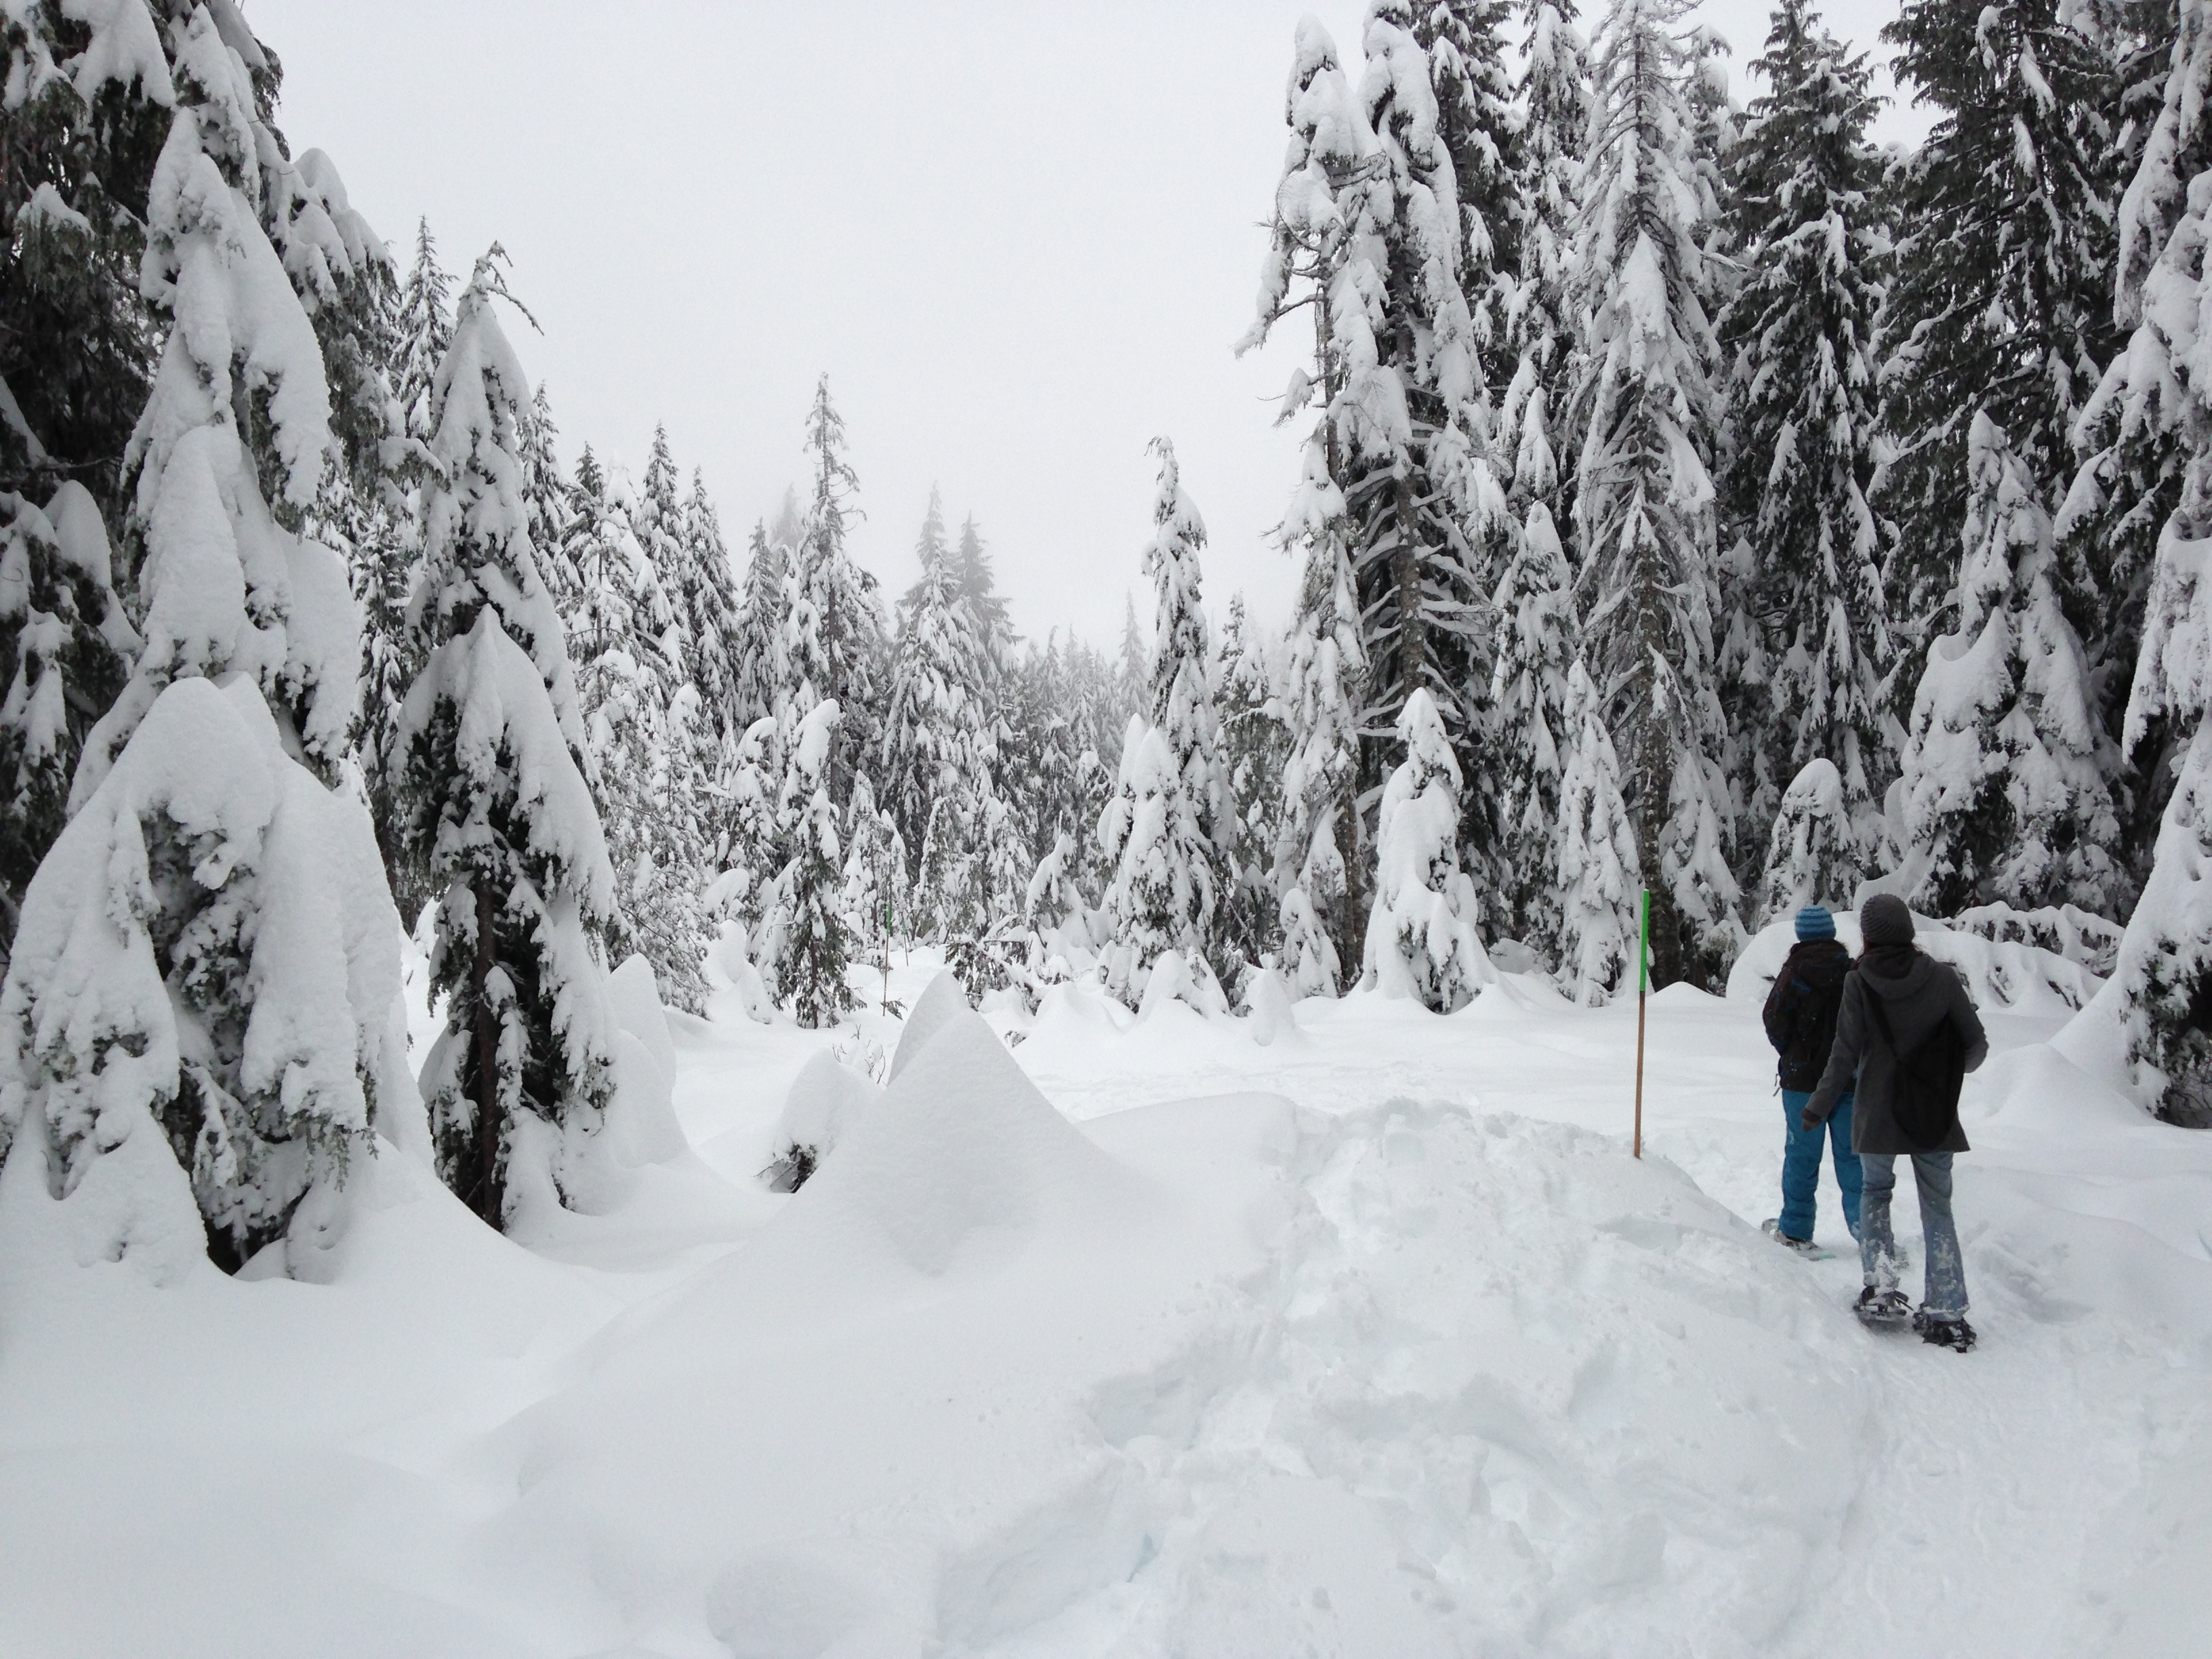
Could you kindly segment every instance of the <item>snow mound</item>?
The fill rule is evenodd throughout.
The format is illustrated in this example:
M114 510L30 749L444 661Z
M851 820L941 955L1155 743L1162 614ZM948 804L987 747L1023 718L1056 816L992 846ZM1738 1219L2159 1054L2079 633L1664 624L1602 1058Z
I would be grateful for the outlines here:
M779 1155L793 1146L811 1147L818 1158L825 1158L842 1142L856 1124L878 1109L884 1091L839 1059L832 1052L818 1051L803 1066L789 1088L776 1127L773 1144Z
M965 994L952 974L941 971L929 981L908 1015L890 1063L890 1077L893 1081L944 1027L962 1014L970 1012Z
M645 1045L656 1065L672 1086L677 1067L676 1049L651 963L643 955L633 953L611 973L608 981L609 1000L617 1024Z
M770 1231L870 1236L911 1272L942 1275L965 1248L989 1235L1006 1246L1035 1232L1049 1211L1078 1206L1120 1180L1115 1167L1043 1097L981 1017L963 1007L946 1019L917 1054L908 1055L910 1026L880 1110L862 1115L842 1142L837 1158L804 1188ZM941 976L922 999L952 983Z
M2027 943L1986 938L1915 912L1916 944L1925 954L1957 968L1978 1007L2038 1017L2066 1018L2088 1004L2104 981L2082 963ZM1727 996L1763 1001L1795 939L1794 916L1773 921L1750 939L1729 971ZM1856 956L1862 947L1857 915L1839 911L1834 915L1838 939Z

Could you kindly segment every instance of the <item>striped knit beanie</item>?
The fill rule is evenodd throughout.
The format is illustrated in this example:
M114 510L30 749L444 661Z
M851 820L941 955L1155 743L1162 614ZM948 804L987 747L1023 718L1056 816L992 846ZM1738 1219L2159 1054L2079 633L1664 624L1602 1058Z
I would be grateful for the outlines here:
M1815 904L1807 906L1797 912L1795 923L1796 938L1801 941L1834 939L1836 931L1832 915L1825 908Z

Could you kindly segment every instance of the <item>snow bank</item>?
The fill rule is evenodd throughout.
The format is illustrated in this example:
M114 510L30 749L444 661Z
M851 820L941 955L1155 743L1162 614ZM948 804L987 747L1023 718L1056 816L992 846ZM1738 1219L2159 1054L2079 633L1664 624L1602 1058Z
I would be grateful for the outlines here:
M1917 946L1927 954L1959 969L1973 1000L1983 1010L2051 1018L2069 1018L2094 998L2104 981L2084 963L2027 943L1988 938L1953 928L1943 921L1915 913ZM1753 936L1731 968L1727 988L1728 997L1763 1001L1796 939L1793 916L1776 921ZM1839 911L1834 915L1838 939L1856 956L1862 946L1856 914Z

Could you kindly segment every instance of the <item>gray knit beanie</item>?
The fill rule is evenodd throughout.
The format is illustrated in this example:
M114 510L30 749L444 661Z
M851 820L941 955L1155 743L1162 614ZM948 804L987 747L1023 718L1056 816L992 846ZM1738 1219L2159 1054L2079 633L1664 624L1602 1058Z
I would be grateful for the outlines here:
M1861 907L1860 918L1863 945L1869 948L1880 945L1909 944L1914 936L1914 922L1907 903L1894 895L1879 894L1869 898Z

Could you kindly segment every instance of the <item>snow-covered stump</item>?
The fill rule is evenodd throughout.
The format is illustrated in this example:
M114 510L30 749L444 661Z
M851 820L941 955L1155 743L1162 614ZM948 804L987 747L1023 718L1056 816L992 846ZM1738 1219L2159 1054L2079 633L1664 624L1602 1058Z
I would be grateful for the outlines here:
M1496 977L1477 933L1479 905L1472 880L1459 867L1457 848L1462 778L1433 702L1425 690L1416 690L1407 700L1397 728L1407 756L1387 784L1379 811L1375 901L1370 916L1363 966L1364 982L1388 995L1414 998L1436 1012L1454 1012Z
M336 1194L381 1121L404 1140L399 1116L419 1109L393 1010L401 994L399 930L369 822L356 799L329 791L286 750L276 725L251 681L183 679L161 691L30 884L0 1012L0 1156L42 1156L80 1261L136 1259L165 1281L204 1255L231 1271L291 1230L313 1194ZM313 1206L317 1229L329 1225L326 1203Z

